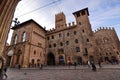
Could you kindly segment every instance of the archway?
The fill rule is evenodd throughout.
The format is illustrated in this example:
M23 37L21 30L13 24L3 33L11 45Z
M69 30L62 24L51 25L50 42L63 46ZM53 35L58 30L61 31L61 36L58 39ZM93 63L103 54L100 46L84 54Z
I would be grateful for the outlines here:
M77 59L77 63L81 65L82 65L82 57L79 56Z
M47 58L47 65L55 65L55 57L53 53L48 53Z
M111 56L111 60L112 64L118 64L118 60L117 60L116 56Z
M37 59L37 67L41 67L40 66L41 62L40 64L40 59Z
M109 58L107 57L105 57L105 63L106 61L110 62Z
M60 65L64 65L64 57L60 55L59 58L59 63Z
M33 58L31 61L31 66L34 67L35 65L35 60Z

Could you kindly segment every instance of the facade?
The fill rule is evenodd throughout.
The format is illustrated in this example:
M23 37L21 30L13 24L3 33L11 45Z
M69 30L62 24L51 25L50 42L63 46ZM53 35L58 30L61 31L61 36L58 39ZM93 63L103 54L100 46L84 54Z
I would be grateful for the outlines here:
M10 29L10 25L12 21L13 16L15 11L16 6L20 0L0 0L0 56L3 55L3 52L5 45L8 35L8 33Z
M55 15L55 29L52 29L48 31L43 28L34 21L32 20L27 21L16 26L12 28L14 31L11 42L10 46L7 46L5 50L6 58L7 56L8 65L12 66L10 67L14 67L18 64L19 64L23 67L33 67L41 65L39 64L52 65L57 65L72 64L75 62L77 62L79 64L86 64L86 63L88 60L96 62L100 59L104 62L105 62L113 60L119 61L120 47L119 40L115 31L113 27L113 29L100 29L94 32L92 31L91 26L89 19L89 13L88 8L86 8L81 10L80 10L73 13L74 17L75 15L76 22L69 23L67 26L66 22L66 18L63 12Z
M18 65L19 63L21 66L22 67L29 67L27 66L31 67L30 66L36 67L34 66L39 66L40 63L45 64L42 62L45 62L45 57L44 59L45 51L45 35L46 31L38 24L34 21L33 20L29 20L29 21L23 23L16 26L12 28L14 31L11 42L10 46L8 46L6 47L7 53L6 52L7 61L7 65L8 63L10 67L14 67Z
M101 28L100 26L100 28L96 30L94 34L95 36L96 43L97 47L97 55L98 57L106 62L112 62L110 61L115 62L116 58L119 62L120 60L120 47L119 40L115 31L114 28L109 28L105 27Z

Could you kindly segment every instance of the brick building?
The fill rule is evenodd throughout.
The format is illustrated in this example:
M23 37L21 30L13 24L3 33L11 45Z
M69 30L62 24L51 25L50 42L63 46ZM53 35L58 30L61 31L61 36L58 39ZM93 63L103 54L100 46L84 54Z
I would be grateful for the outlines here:
M14 32L12 38L10 46L7 46L5 51L8 62L7 62L11 67L15 67L16 64L20 64L22 67L39 66L40 63L47 65L59 65L77 62L79 64L85 64L88 60L96 62L99 60L97 59L101 59L104 61L102 62L110 61L113 59L118 61L119 60L120 48L119 40L115 31L113 27L113 29L107 29L101 28L93 33L89 19L89 13L88 8L86 8L81 10L80 10L73 13L74 17L75 15L76 22L69 23L67 26L66 22L66 18L63 12L55 15L55 29L52 29L48 31L43 28L33 20L29 20L25 22L13 27Z

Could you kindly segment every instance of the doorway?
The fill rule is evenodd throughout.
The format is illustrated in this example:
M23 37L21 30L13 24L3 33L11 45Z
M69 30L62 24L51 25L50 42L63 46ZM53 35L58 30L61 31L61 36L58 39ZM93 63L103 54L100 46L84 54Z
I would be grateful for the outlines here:
M55 65L55 57L53 53L48 53L47 58L47 65Z
M64 65L64 57L60 55L59 58L59 65Z

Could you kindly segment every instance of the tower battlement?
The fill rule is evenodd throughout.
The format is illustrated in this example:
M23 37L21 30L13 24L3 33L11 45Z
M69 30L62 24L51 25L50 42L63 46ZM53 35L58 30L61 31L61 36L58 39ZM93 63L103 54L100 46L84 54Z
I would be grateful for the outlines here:
M114 30L114 28L112 27L101 27L97 28L94 32L97 32L103 30Z
M60 30L63 30L68 29L72 27L75 27L76 25L76 23L74 22L72 22L64 25L67 27ZM47 30L47 34L48 33L59 31L58 29L54 28Z

